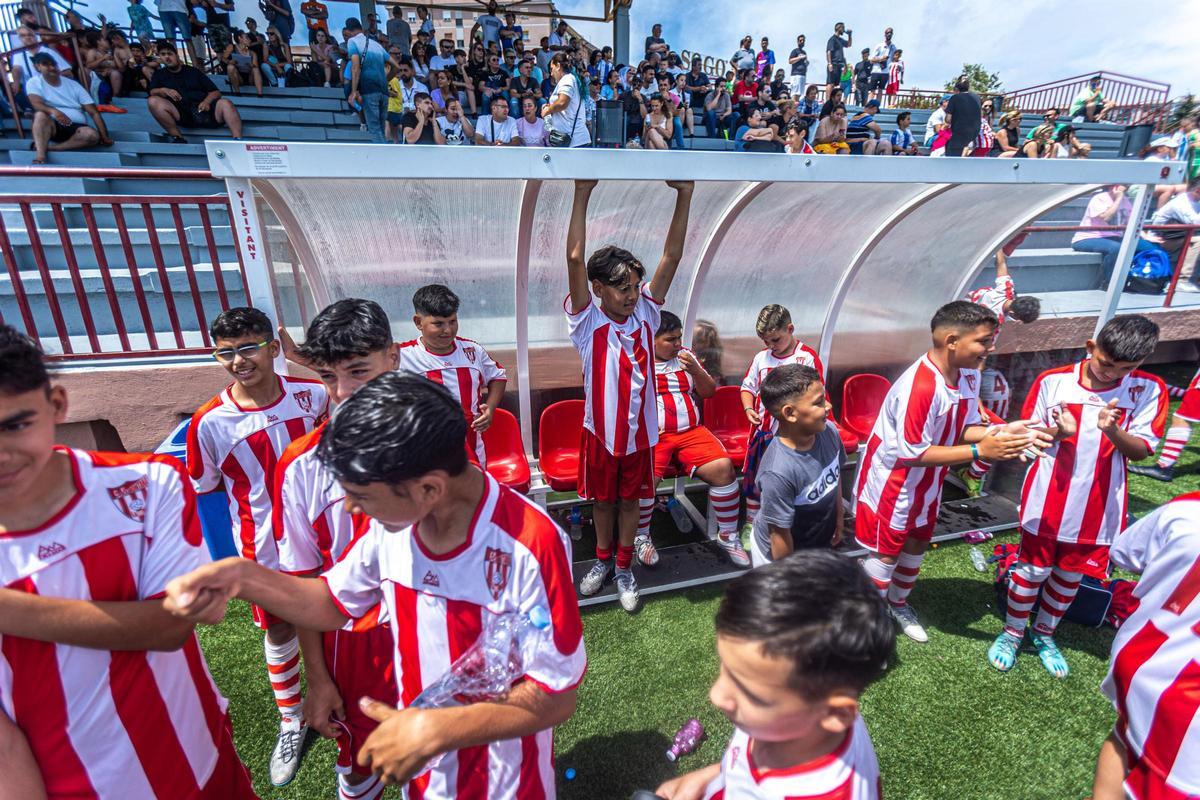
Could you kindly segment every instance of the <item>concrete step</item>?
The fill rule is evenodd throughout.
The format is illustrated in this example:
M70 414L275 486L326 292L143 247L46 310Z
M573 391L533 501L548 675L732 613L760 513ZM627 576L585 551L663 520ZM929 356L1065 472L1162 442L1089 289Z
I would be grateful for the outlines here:
M1015 282L1023 293L1032 294L1053 291L1075 291L1090 290L1099 286L1101 281L1101 259L1100 254L1077 252L1067 247L1042 248L1021 247L1009 259L1009 268ZM986 281L980 285L988 285Z
M144 225L144 218L135 210L126 210L126 219L130 227L128 234L134 263L144 268L156 266L158 262L148 231L137 226ZM97 269L100 265L88 231L84 229L76 228L67 229L75 260L80 269ZM172 226L157 228L158 249L164 264L169 267L184 265L178 232ZM38 231L44 257L51 268L67 266L67 255L57 229L47 228ZM22 229L9 229L9 235L18 270L37 270L37 264L28 233ZM118 231L113 228L101 228L98 232L105 256L110 266L127 265L127 257ZM193 263L211 261L204 230L197 226L184 228L184 244ZM220 260L237 261L237 255L230 227L214 225L211 230Z
M338 87L317 87L291 88L272 86L264 86L264 95L268 97L289 98L309 98L340 99L344 98L343 90ZM210 75L211 81L224 93L229 93L229 82L226 75Z
M102 148L95 148L87 150L67 151L48 151L46 163L50 166L110 168L124 168L140 166L139 158L135 153L115 152ZM8 155L11 164L18 166L31 166L37 153L31 150L9 150Z

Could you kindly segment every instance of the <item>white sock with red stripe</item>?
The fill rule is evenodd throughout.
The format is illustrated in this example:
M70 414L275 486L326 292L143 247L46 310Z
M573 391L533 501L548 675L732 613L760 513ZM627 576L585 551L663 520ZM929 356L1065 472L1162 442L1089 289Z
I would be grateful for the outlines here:
M1169 397L1173 399L1182 399L1186 393L1186 387L1180 387L1169 384L1167 384L1167 389Z
M748 524L754 522L762 502L758 499L746 498L746 523Z
M1191 425L1176 418L1171 427L1167 432L1157 465L1163 468L1172 468L1175 464L1191 435Z
M264 649L270 681L277 705L283 717L299 718L302 714L302 699L300 683L300 656L298 638L294 636L282 644L274 644L264 636Z
M357 785L351 785L346 776L338 774L338 794L339 800L374 800L381 796L385 786L378 776L372 776Z
M1057 625L1077 593L1082 577L1082 573L1068 572L1056 567L1052 571L1042 590L1039 612L1034 624L1034 629L1038 632L1052 637Z
M736 533L740 502L740 488L738 483L735 481L727 485L719 487L714 486L709 489L709 504L716 518L719 533Z
M656 498L639 498L639 518L636 533L637 536L648 536L654 510L656 506Z
M913 554L905 552L900 552L891 579L886 598L891 605L896 606L906 605L908 596L912 590L920 570L925 554Z
M865 573L869 577L882 598L886 599L891 582L893 573L897 564L885 562L877 556L867 556L861 563Z
M1009 573L1009 586L1007 596L1006 622L1005 631L1016 638L1023 637L1031 611L1043 584L1049 576L1051 571L1050 567L1037 567L1019 561Z

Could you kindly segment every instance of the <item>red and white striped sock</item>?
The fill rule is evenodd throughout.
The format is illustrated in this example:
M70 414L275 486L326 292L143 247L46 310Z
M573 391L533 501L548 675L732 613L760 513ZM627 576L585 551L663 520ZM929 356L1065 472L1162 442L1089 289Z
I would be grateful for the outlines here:
M264 636L264 650L270 681L278 708L284 717L299 718L302 713L302 698L300 684L300 656L298 638L293 635L289 640L281 644L274 644Z
M736 531L740 506L740 489L738 483L735 481L727 485L719 487L714 486L709 489L709 503L717 521L718 533L732 533Z
M651 522L656 504L656 498L639 498L639 517L636 536L649 536Z
M991 464L981 460L977 460L972 462L967 468L967 473L973 478L979 480L985 477L991 468Z
M746 523L752 523L755 519L761 505L761 501L758 499L746 498Z
M1040 590L1050 573L1050 569L1046 567L1036 567L1019 562L1011 571L1008 593L1005 631L1017 638L1023 637L1031 611Z
M1068 572L1056 567L1052 571L1042 591L1040 608L1034 624L1034 630L1052 637L1059 622L1077 593L1082 577L1082 573Z
M898 557L888 590L886 598L891 605L902 606L907 603L907 599L916 581L925 553L915 554L901 552Z
M1163 468L1172 468L1175 464L1191 435L1191 425L1176 419L1167 432L1157 465Z
M888 563L874 555L866 557L861 563L864 571L872 582L882 598L886 599L896 565L895 563Z
M1167 384L1168 393L1170 398L1175 399L1182 399L1186 393L1186 387L1179 387L1171 384Z
M350 784L346 776L338 774L338 800L374 800L382 795L385 786L378 776L372 776L356 785Z

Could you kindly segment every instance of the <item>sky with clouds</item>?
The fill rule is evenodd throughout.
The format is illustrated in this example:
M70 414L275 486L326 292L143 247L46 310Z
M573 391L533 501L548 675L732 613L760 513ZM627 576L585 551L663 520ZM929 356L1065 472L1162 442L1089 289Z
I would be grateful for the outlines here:
M661 22L670 46L728 59L743 34L753 35L756 49L761 36L768 35L779 61L785 60L799 32L808 36L810 58L820 64L824 43L839 19L855 32L855 50L878 43L886 26L895 28L895 42L905 50L906 84L919 88L937 88L960 71L963 61L980 63L999 73L1005 87L1010 90L1102 69L1170 83L1173 95L1199 91L1200 0L1186 0L1153 9L1127 0L1089 0L1084 3L952 3L945 0L858 0L835 11L832 4L771 0L634 0L631 9L631 37L635 51L653 23ZM595 16L603 14L603 0L555 0L561 12ZM89 0L85 13L101 12L126 24L125 0ZM611 44L611 25L579 22L574 25L596 44ZM356 3L330 2L332 22L337 23L356 11ZM261 18L255 0L236 0L238 20L249 14ZM302 0L291 0L296 9Z

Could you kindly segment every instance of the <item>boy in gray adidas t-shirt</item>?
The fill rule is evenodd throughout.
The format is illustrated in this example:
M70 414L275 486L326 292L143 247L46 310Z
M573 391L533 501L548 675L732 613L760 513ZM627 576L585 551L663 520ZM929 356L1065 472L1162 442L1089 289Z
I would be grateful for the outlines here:
M755 479L763 503L753 526L752 564L756 567L779 559L798 549L835 547L841 541L843 525L840 479L845 454L837 429L827 422L828 407L822 378L812 367L789 363L773 370L761 384L760 395L764 406L778 422L778 431L761 460Z

